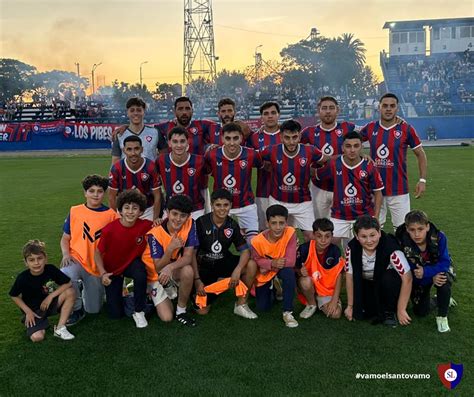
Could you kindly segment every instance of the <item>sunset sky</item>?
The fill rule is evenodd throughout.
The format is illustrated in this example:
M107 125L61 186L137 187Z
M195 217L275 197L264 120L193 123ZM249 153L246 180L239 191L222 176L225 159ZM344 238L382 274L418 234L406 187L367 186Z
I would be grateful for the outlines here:
M95 75L104 77L106 85L115 80L137 83L139 79L139 66L141 62L148 61L143 67L144 82L150 87L156 82L182 82L184 0L0 0L0 57L17 59L37 67L39 71L55 69L75 71L75 62L79 62L81 75L90 76L92 64L102 62ZM265 60L280 59L279 52L285 46L308 36L312 27L316 27L322 35L329 37L337 36L345 32L353 33L366 44L367 51L367 62L380 77L379 52L383 49L388 49L388 31L381 29L385 21L461 17L473 16L473 0L458 0L454 2L443 0L399 0L395 1L377 0L269 0L265 1L243 0L213 0L213 10L216 53L219 57L216 69L241 69L254 63L255 46L262 45L261 52Z

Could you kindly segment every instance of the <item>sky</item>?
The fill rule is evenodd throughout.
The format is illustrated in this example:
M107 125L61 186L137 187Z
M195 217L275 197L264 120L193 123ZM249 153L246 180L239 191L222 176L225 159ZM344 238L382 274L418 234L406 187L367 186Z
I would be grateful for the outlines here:
M80 74L89 77L94 64L102 63L96 70L96 77L109 85L114 79L137 84L142 61L143 82L151 87L157 82L181 82L183 65L184 0L0 0L0 57L17 59L34 66L40 71L56 69L76 72L75 62L80 64ZM281 49L308 36L312 27L316 27L323 36L336 37L344 33L352 33L365 43L367 61L382 81L378 55L382 49L388 50L388 31L381 28L386 21L467 17L473 16L474 4L473 0L395 0L285 0L213 0L214 33L218 72L223 69L240 70L254 63L255 49L258 45L264 60L280 60Z

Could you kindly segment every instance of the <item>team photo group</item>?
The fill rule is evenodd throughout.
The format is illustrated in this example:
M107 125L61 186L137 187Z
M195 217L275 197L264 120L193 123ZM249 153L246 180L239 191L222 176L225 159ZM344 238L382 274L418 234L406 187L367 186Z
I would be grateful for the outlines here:
M235 296L233 314L257 322L259 312L268 311L277 303L281 305L283 325L294 329L318 312L332 319L362 320L391 327L410 325L414 316L426 316L435 311L433 331L449 332L448 308L456 304L450 293L455 276L445 236L422 210L412 209L408 185L407 151L412 150L418 167L417 183L412 198L423 197L427 183L427 158L415 129L398 115L398 97L387 92L379 100L380 119L361 126L338 120L339 102L332 96L320 97L316 111L321 123L304 128L294 119L281 122L278 102L265 102L260 106L261 128L253 130L242 121L235 120L235 102L229 98L222 98L217 105L218 122L193 119L193 103L187 96L174 100L174 120L154 125L144 125L146 103L138 97L130 98L126 105L129 124L115 129L112 144L112 164L107 178L105 169L84 177L81 183L86 202L71 207L63 226L60 268L48 263L45 243L32 239L23 246L23 256L27 269L18 275L9 294L22 313L27 336L34 342L43 341L49 326L48 317L60 314L52 334L64 340L75 339L68 328L86 316L105 310L110 318L132 317L137 328L147 327L148 321L177 322L188 327L196 327L198 316L210 315L219 295L229 289ZM389 234L383 230L389 214L393 228Z

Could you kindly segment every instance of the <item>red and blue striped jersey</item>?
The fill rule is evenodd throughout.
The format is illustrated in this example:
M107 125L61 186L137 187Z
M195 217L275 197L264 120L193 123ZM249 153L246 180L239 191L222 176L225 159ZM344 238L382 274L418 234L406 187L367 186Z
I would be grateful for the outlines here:
M189 136L188 140L189 146L188 152L192 154L199 155L204 155L206 146L210 141L210 131L218 124L213 121L209 120L192 120L189 125L186 129L188 132ZM155 125L155 126L167 139L169 131L173 128L177 126L176 120L172 120L166 122Z
M204 199L201 194L201 189L205 188L204 181L205 174L204 163L204 157L190 154L184 164L178 165L173 161L170 154L161 154L156 161L157 170L166 193L166 199L176 195L183 194L188 196L192 199L193 205L193 211L204 209Z
M274 133L268 133L260 129L259 131L255 132L249 137L248 142L248 146L254 149L259 151L266 147L279 144L281 143L281 136L279 130ZM257 185L256 196L259 197L265 198L269 197L271 190L271 172L264 169L265 168L260 168L257 172Z
M372 121L362 128L361 133L364 140L369 142L370 146L370 154L383 180L385 187L383 194L387 196L391 196L407 194L409 190L408 186L407 163L407 150L408 146L414 149L421 146L421 142L414 128L410 125L406 123L395 125L389 128L382 127L379 121Z
M325 155L330 156L341 155L342 153L343 138L347 133L358 129L355 124L344 121L337 122L333 128L329 130L325 129L319 124L315 126L310 126L303 129L301 136L301 143L308 144L318 147ZM319 188L326 191L333 191L333 185L329 179L319 180L313 175L312 180L313 184Z
M262 159L269 162L272 168L272 178L270 195L277 200L289 203L300 203L312 200L309 188L310 174L310 167L316 166L316 162L322 159L321 151L316 147L300 144L299 143L297 153L291 157L285 153L283 144L278 144L263 149L261 153Z
M125 159L117 161L111 168L109 175L109 188L120 192L131 189L137 189L147 197L147 207L152 206L154 202L153 191L160 188L161 186L155 164L155 162L145 157L145 160L139 170L135 171L131 170L128 166Z
M259 168L263 166L259 153L250 148L242 147L239 156L234 159L229 159L225 156L223 147L213 149L206 153L205 157L207 173L211 174L214 179L213 190L220 188L224 188L230 191L233 196L233 208L241 208L250 205L254 203L254 195L251 187L252 175L252 167Z
M334 186L333 202L331 210L331 217L343 220L354 220L358 217L365 214L374 215L374 209L373 192L384 189L384 185L380 175L373 163L363 159L356 166L348 166L344 161L343 155L339 157L332 159L324 166L317 170L317 177L320 179L330 178L333 182Z
M223 145L222 136L222 125L219 123L215 123L209 127L209 143L221 146Z

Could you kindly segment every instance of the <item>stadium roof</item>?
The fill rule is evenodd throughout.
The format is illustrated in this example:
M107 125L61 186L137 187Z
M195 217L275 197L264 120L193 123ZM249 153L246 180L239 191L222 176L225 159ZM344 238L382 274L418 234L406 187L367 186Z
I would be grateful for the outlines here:
M384 23L383 29L404 29L420 29L426 26L448 26L453 25L457 26L462 25L474 25L474 17L469 17L467 18L459 18L437 19L416 20L408 21L392 21Z

